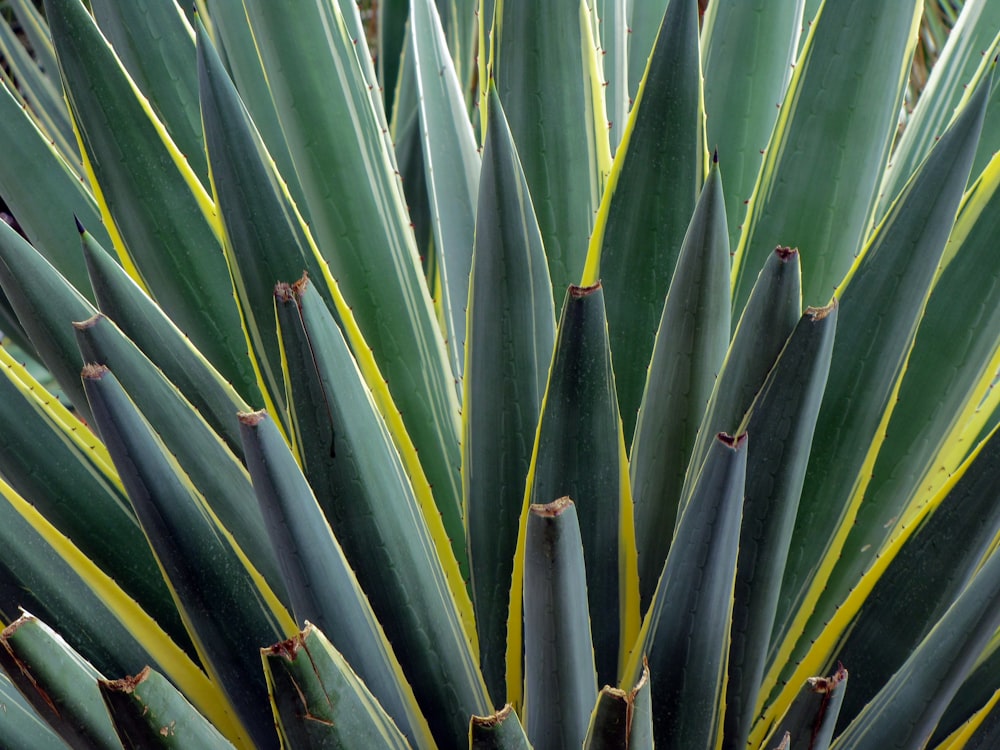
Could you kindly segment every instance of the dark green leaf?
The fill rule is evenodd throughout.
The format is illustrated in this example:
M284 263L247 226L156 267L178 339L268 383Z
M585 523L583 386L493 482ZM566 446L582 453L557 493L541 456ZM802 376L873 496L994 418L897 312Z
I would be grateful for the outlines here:
M524 732L517 715L511 704L506 704L501 710L490 716L473 716L470 723L469 740L469 750L530 750L530 746Z
M790 737L790 741L782 746L788 750L828 750L844 697L849 694L848 671L839 666L830 677L812 677L806 681L786 714L765 743L764 747L772 747L784 737Z

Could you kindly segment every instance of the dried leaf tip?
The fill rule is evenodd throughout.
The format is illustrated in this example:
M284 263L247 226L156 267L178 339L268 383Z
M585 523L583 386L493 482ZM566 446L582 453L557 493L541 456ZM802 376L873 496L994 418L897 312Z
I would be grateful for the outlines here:
M568 292L571 298L578 299L588 296L602 289L602 284L599 279L595 284L588 286L569 285Z
M83 379L98 380L102 379L110 371L105 365L93 363L86 363L82 369L81 376Z
M743 446L747 439L747 433L745 432L732 436L723 432L717 433L717 439L732 449L737 450Z
M290 302L303 295L309 283L309 278L307 273L303 271L303 275L296 281L291 283L287 282L278 282L274 288L274 295L279 301L286 302Z
M5 628L0 633L0 640L5 640L11 637L21 626L37 619L34 616L27 612L22 610L23 614Z
M471 718L471 724L475 726L486 728L496 727L508 718L513 712L513 706L509 703L495 713L489 716L481 716L473 715Z
M574 504L570 497L564 496L546 504L532 504L530 507L530 512L537 516L546 517L555 517L561 514L573 506Z
M133 676L127 676L123 678L115 680L99 680L107 689L126 694L131 694L143 682L147 679L151 671L150 666L145 666L139 673Z
M313 629L313 625L306 620L305 627L301 632L289 639L277 643L269 647L261 649L261 652L264 657L271 656L281 657L288 661L293 661L297 658L299 650L305 648L305 640Z
M774 252L782 262L786 262L795 258L799 253L798 248L792 248L785 246L776 246Z
M86 320L71 322L75 330L86 330L97 325L98 322L105 317L102 313L97 313Z
M253 412L238 412L237 417L240 423L249 427L254 427L260 424L267 416L266 409Z
M842 664L838 663L838 667L834 674L829 677L813 677L807 678L807 683L812 691L819 694L826 694L830 693L842 682L847 679L848 673Z
M804 314L809 316L815 322L825 318L837 309L839 302L834 298L827 306L821 307L807 307Z

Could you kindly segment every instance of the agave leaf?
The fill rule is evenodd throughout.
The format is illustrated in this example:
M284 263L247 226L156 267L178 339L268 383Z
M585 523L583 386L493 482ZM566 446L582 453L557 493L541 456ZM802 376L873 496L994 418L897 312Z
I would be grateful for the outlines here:
M783 100L793 68L802 21L804 0L758 0L746 2L720 0L709 4L702 23L702 62L704 69L704 106L706 113L707 143L719 151L724 168L723 178L730 243L734 249L738 246L748 201L752 194L766 147L779 112L777 105Z
M960 746L968 750L988 750L1000 742L1000 711L995 710L1000 700L1000 688L993 695L990 701L978 712L959 730L951 735L948 739L953 739L953 743L949 745L947 740L940 746Z
M403 90L399 83L405 55L404 49L408 35L406 28L410 0L384 0L376 5L377 18L376 39L379 52L377 62L378 79L381 85L386 116L391 122L397 119L398 114L394 105L398 93Z
M644 665L641 677L629 692L605 685L598 695L583 750L616 750L623 747L632 750L653 750L652 715L648 667Z
M989 429L990 408L985 403L997 373L1000 341L1000 294L994 237L1000 229L1000 158L975 183L964 199L916 335L883 444L872 471L873 477L857 514L857 521L845 541L843 551L827 586L844 593L872 562L888 537L902 524L908 523L954 474L982 429ZM957 335L955 321L962 321L961 334Z
M596 677L583 548L575 504L567 496L543 505L531 504L527 520L524 559L524 659L525 663L524 714L526 735L534 747L578 747L586 737L590 714L597 696Z
M483 157L470 291L463 408L463 473L466 531L483 673L495 703L504 700L504 660L510 584L526 478L532 449L523 438L535 431L556 331L550 285L541 238L523 173L496 91L491 89L487 113L488 125Z
M1000 655L995 642L991 642L978 664L970 674L951 702L940 720L931 744L943 739L942 746L947 744L946 738L959 734L979 734L979 724L983 724L982 732L984 738L1000 730L997 724L1000 716L994 709L1000 701L1000 688L992 683L997 671ZM989 742L975 747L987 748L991 746ZM976 746L970 742L970 747Z
M879 564L888 566L870 590L836 651L836 658L850 666L854 676L851 691L844 704L841 726L857 715L900 666L965 587L995 543L995 536L1000 530L1000 510L997 506L994 488L1000 485L1000 432L996 432L977 450L975 458L958 473L961 477L944 496L933 503L934 507L902 547L893 554L886 552ZM907 617L899 618L899 601L907 601Z
M412 691L377 619L320 507L274 422L262 412L241 415L240 420L249 469L273 545L278 554L296 622L313 621L327 633L337 651L336 660L345 659L408 738L417 746L433 745L429 729L418 708ZM271 650L276 655L294 655L308 636L302 634ZM285 722L286 735L294 732ZM287 735L285 741L297 746ZM286 694L281 702L288 703Z
M910 116L883 176L876 216L881 218L947 126L965 93L966 84L972 79L983 57L991 57L993 53L985 54L993 46L994 36L1000 28L1000 6L983 0L970 0L962 5L958 21L952 29ZM973 163L972 175L978 175L985 163Z
M198 80L195 62L194 31L175 0L135 0L126 4L107 0L91 0L91 9L98 25L137 87L148 99L176 145L204 185L208 180L208 168L198 102Z
M933 150L875 234L845 282L840 308L837 341L816 432L826 437L812 449L772 639L773 664L795 666L809 641L814 639L845 593L824 588L854 519L899 388L899 382L930 287L962 195L982 121L989 85L983 87ZM767 694L777 677L777 667L769 672L763 693ZM795 656L788 659L796 639Z
M747 301L754 276L777 241L803 250L803 291L806 304L825 305L858 254L869 228L870 216L897 123L903 86L909 68L923 3L914 0L875 4L860 0L826 0L813 24L784 99L748 211L746 223L733 265L733 315L737 317ZM831 85L829 79L833 70L842 85Z
M70 163L79 164L79 154L58 81L56 67L45 69L34 59L28 49L22 44L6 21L0 19L0 53L10 70L11 78L4 72L3 77L7 85L18 92L16 96L25 103L33 119L44 132L55 150Z
M583 276L586 248L611 163L607 119L590 14L584 0L563 0L541 3L496 0L489 71L496 84L527 179L546 251L553 288L557 294Z
M849 694L848 671L840 665L830 677L811 677L806 680L788 711L763 746L770 747L782 737L790 737L790 741L783 746L789 750L828 750L845 695Z
M84 420L91 422L89 408L79 381L79 370L83 362L73 339L72 321L86 319L97 312L89 302L10 226L0 220L0 284L38 355Z
M320 277L319 268L300 218L284 193L267 151L205 31L199 22L197 52L202 115L211 170L213 194L222 219L224 234L223 246L234 287L246 338L266 406L279 420L284 421L287 409L281 372L280 350L272 304L274 285L282 279L298 277L305 269Z
M254 41L242 0L206 0L211 12L209 19L214 43L224 59L229 73L260 134L301 214L307 217L307 209L303 191L293 164L292 158L280 124L268 80Z
M219 684L255 745L268 748L275 745L273 723L259 710L266 698L266 688L250 644L267 644L295 631L290 617L253 566L232 539L109 370L102 366L88 366L82 375L98 427L116 465L202 661L213 680Z
M19 606L26 606L43 614L48 621L61 623L74 648L103 673L123 672L139 669L144 664L157 664L222 730L235 735L236 727L231 716L221 707L219 688L210 681L187 653L105 573L59 532L32 506L0 478L0 545L5 551L0 578L0 608L8 622L17 618Z
M591 3L596 19L595 36L599 41L605 88L605 97L609 122L609 144L613 155L616 152L624 134L632 102L629 91L628 46L631 30L628 24L627 12L628 0L596 0Z
M801 273L798 250L778 247L769 258L759 276L736 329L701 422L685 478L680 505L686 503L706 454L719 432L735 433L801 316Z
M635 505L635 527L640 567L640 595L643 613L648 608L665 559L678 514L678 503L699 426L725 357L729 339L728 279L730 259L720 173L713 168L689 225L661 314L630 455L630 476Z
M701 100L697 7L694 0L682 0L669 6L641 85L598 212L583 275L585 285L601 280L605 287L610 343L614 358L617 387L627 445L632 443L646 375L667 290L705 177L704 116ZM728 293L718 298L728 307Z
M6 747L28 747L38 750L65 750L66 744L37 713L21 694L10 682L6 675L2 674L0 678L0 699L4 707L3 720L0 724L0 742Z
M247 362L238 313L230 294L218 292L219 280L227 277L224 257L220 251L214 208L203 188L147 103L139 94L79 0L47 0L46 9L73 118L85 155L85 164L105 220L123 265L142 284L211 362L232 381L238 392L248 394L255 380Z
M669 0L626 0L626 12L629 30L628 43L628 88L630 106L637 96L647 63L656 42L665 12L669 4Z
M0 411L0 472L13 489L27 500L99 567L112 577L169 632L181 647L194 653L182 624L106 450L86 427L20 365L12 360L6 349L0 349Z
M0 633L0 664L18 688L50 726L55 729L69 746L74 748L120 750L118 739L97 688L97 680L103 676L51 629L33 616L26 613Z
M747 435L731 438L721 434L709 453L692 497L681 518L651 605L625 671L626 680L640 675L640 658L648 658L652 690L651 695L654 738L657 745L695 749L717 747L722 729L722 710L737 558L747 459Z
M347 21L335 4L304 4L294 13L268 0L248 0L245 5L268 75L283 128L304 190L313 232L375 356L417 449L456 550L462 550L458 389L423 279L395 171L395 163L382 132L384 115L378 99L373 99L356 44L363 48L363 40L352 35Z
M469 750L530 750L530 745L525 735L517 715L511 704L506 704L502 709L489 716L473 716L470 721L469 740Z
M410 748L410 743L345 659L333 646L320 630L307 623L305 629L291 639L261 650L274 716L283 747ZM426 737L417 747L431 747Z
M432 0L412 0L409 27L419 106L424 163L441 287L442 313L445 321L446 339L453 370L460 379L463 373L466 338L466 317L480 167L480 159L475 138L465 105L462 88L449 52L437 10Z
M124 334L159 368L236 455L240 455L241 444L233 413L250 409L236 391L190 341L86 229L81 236L88 274L101 311L114 321Z
M18 144L18 148L10 150L0 162L0 193L34 247L48 260L61 269L74 286L92 300L92 296L73 234L72 215L77 215L86 223L95 227L95 235L109 242L93 197L80 182L78 177L20 107L6 86L0 86L0 137L6 142Z
M225 750L233 748L233 744L222 735L214 725L203 717L170 682L157 672L147 667L134 676L111 681L99 680L98 685L121 742L127 750L151 747L174 748L180 749L195 747L206 750Z
M75 325L79 349L85 361L115 368L116 379L133 394L136 404L153 426L159 437L184 468L184 472L208 503L221 522L283 601L287 599L276 558L270 545L259 509L253 499L249 477L239 457L231 452L224 442L205 422L200 415L175 387L106 317L99 315Z
M404 669L438 742L449 746L467 734L469 715L483 713L488 701L478 665L470 603L444 533L440 518L420 507L399 458L344 339L317 292L305 280L294 286L280 285L276 293L279 327L294 412L290 421L301 449L303 469L325 514Z
M568 495L576 505L584 553L590 614L598 681L602 684L617 683L627 651L638 630L638 598L632 512L621 423L618 414L601 285L569 288L564 304L527 481L515 562L508 629L507 671L508 699L516 701L520 697L521 609L522 564L529 504L543 505Z
M929 739L937 723L979 656L1000 625L1000 555L991 554L982 567L943 616L901 666L833 744L835 750L850 748L899 748L921 746Z
M829 372L837 324L837 306L822 309L808 308L796 326L739 430L750 436L733 610L726 696L725 745L732 748L744 748L757 712L758 689L767 665L767 655L780 589L818 415ZM797 731L791 730L794 744L799 742Z
M58 68L55 54L48 28L43 15L31 0L8 0L7 5L13 9L32 54L39 68L51 81L59 104L58 108L64 115L70 142L75 142L61 94L61 87L58 80Z

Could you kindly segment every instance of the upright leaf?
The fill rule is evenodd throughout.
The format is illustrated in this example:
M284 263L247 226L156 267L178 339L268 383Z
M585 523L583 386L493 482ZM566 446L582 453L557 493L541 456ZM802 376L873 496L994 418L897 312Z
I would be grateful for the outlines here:
M506 112L530 190L546 250L553 288L558 295L569 284L578 282L583 274L586 249L611 163L607 120L590 15L584 0L559 0L541 3L512 0L496 0L489 69Z
M679 0L668 7L613 166L590 241L583 283L590 284L600 279L606 289L609 331L626 442L631 445L660 314L705 175L704 130L698 38L697 3L693 0Z
M730 260L720 173L716 167L710 174L687 231L661 314L630 456L630 476L635 505L636 538L640 565L640 593L643 612L647 609L661 571L676 521L680 495L700 423L725 357L729 336L729 310L728 279Z
M804 302L813 306L827 303L859 252L869 228L871 213L898 119L902 96L923 4L915 0L890 3L872 3L865 0L825 0L811 30L784 99L751 202L733 270L733 315L737 317L747 301L753 279L776 242L802 249Z
M524 732L517 715L511 704L506 704L502 709L489 716L471 716L469 735L469 750L529 750L530 746Z
M496 92L491 88L487 113L488 125L483 157L470 289L463 406L463 488L465 524L482 667L494 704L505 699L504 654L511 581L519 522L532 447L524 437L535 432L555 335L555 326L550 283L540 234L521 166Z
M827 750L830 746L843 700L849 693L848 672L840 665L829 677L811 677L806 680L787 712L765 742L764 747L771 747L783 736L791 739L783 746L789 750Z

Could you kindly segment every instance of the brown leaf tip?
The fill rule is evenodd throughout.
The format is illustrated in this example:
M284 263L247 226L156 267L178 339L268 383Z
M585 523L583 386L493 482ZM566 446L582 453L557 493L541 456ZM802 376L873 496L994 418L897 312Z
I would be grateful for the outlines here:
M81 375L82 379L97 380L101 379L110 371L105 365L93 363L86 363L82 369Z
M115 680L102 680L100 681L108 690L129 694L133 693L136 688L149 677L151 670L150 666L145 666L139 673L133 676L127 676L123 678Z
M530 512L537 516L546 517L555 517L560 515L574 505L570 497L565 496L546 504L532 504L530 507Z
M832 693L835 688L842 682L847 679L848 673L842 664L838 663L838 667L834 674L828 677L813 677L807 678L807 682L811 690L818 694L825 694Z
M37 620L34 616L27 612L24 612L19 618L3 629L0 633L0 640L6 640L12 636L21 626L31 621Z
M834 298L826 307L807 307L804 314L809 316L814 322L825 318L837 309L838 305L836 298Z
M255 427L261 423L267 416L266 410L259 410L259 411L244 413L245 412L240 412L236 415L240 423L249 427Z
M498 726L510 716L513 712L513 705L509 703L502 708L490 716L482 716L472 715L471 720L471 725L484 728L492 728Z
M595 284L588 286L569 285L568 292L571 298L578 299L588 296L602 289L602 284L599 279Z
M72 322L73 327L77 330L85 330L96 326L105 316L101 313L97 313L86 320L80 321Z
M263 655L266 657L270 656L283 658L287 661L291 662L296 660L299 651L305 647L305 640L314 628L310 623L306 622L305 628L301 632L289 639L277 643L267 648L261 649Z
M717 433L717 440L718 440L734 450L738 450L747 440L747 434L746 432L733 436L723 432Z
M795 258L799 253L798 248L792 248L785 246L776 246L774 252L782 262L787 262Z

